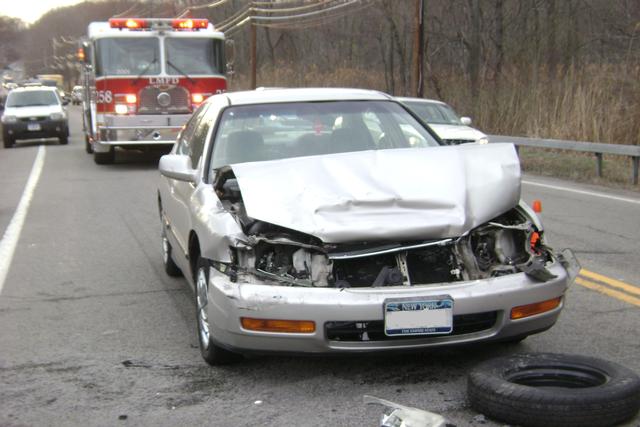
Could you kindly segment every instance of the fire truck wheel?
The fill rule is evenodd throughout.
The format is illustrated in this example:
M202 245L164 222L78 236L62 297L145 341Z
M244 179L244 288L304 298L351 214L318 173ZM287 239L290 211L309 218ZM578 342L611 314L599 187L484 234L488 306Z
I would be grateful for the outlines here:
M94 152L94 160L96 164L110 164L114 163L115 159L115 152L113 148L112 147L109 151L104 153Z
M85 133L85 149L88 154L92 154L93 153L93 149L91 144L87 135Z

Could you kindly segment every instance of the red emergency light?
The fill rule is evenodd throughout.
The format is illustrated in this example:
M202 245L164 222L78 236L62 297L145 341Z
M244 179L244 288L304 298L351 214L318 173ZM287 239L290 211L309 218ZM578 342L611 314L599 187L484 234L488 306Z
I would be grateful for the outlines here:
M172 21L172 28L180 30L191 30L206 29L209 23L207 19L176 19Z
M123 18L110 18L109 23L111 28L125 29L139 29L148 28L148 23L145 19Z

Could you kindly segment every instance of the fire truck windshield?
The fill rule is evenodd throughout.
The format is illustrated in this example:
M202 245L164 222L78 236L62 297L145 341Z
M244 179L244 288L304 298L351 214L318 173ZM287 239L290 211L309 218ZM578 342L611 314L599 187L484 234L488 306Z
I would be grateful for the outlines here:
M101 38L96 41L96 76L121 75L156 75L160 73L159 54L159 42L157 38L117 37L119 38Z
M165 40L166 72L170 75L202 75L223 74L224 70L222 46L222 41L209 38L175 38L167 37Z

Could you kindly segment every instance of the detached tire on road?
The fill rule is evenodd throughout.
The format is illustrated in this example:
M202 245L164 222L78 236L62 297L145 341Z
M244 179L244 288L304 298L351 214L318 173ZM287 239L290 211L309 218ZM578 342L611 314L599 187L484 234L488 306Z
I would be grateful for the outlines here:
M468 378L468 397L471 405L476 411L500 421L524 426L567 427L613 426L631 418L640 410L640 378L633 371L612 362L584 356L559 354L540 353L536 354L523 354L489 360L472 371Z

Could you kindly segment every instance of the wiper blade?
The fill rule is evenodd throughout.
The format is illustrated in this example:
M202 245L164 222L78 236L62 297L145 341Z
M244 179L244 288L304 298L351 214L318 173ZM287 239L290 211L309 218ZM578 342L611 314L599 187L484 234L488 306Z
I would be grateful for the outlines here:
M134 83L137 83L146 73L150 68L153 65L158 62L158 61L157 57L153 57L155 58L150 62L147 65L141 72L134 80Z
M167 65L171 66L173 68L177 71L184 77L188 79L192 84L195 84L195 81L186 73L179 68L173 63L168 59L166 61Z

